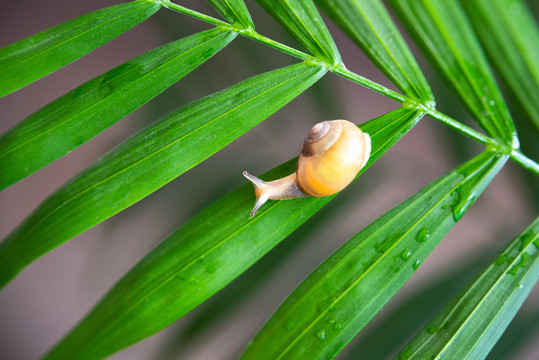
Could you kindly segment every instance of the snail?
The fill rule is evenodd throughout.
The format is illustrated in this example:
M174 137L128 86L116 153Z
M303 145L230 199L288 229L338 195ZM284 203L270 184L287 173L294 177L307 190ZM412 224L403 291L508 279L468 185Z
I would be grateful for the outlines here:
M283 178L268 182L262 180L244 171L243 175L252 182L255 188L256 202L250 215L254 216L256 212L268 199L281 200L308 197L308 196L321 197L332 195L344 189L356 176L369 159L371 148L371 140L369 135L363 132L354 124L346 120L334 120L321 122L314 125L305 140L298 160L296 172Z

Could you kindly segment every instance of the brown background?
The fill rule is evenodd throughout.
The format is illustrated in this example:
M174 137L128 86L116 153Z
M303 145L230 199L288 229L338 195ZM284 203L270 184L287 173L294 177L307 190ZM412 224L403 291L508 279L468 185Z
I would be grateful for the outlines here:
M323 80L256 128L211 158L137 204L61 246L33 263L0 292L0 359L33 359L42 355L70 329L126 271L168 234L217 197L244 183L241 170L260 173L296 155L307 132L314 122L341 117L360 123L396 108L398 104L382 96L329 73ZM237 356L250 338L284 298L308 273L350 237L395 205L481 150L476 144L460 137L432 119L425 118L369 171L341 194L323 214L305 225L314 229L292 254L283 255L280 267L264 276L263 284L247 295L202 335L187 341L176 340L196 315L196 311L162 332L115 355L113 359L183 358L188 359L228 359ZM151 102L68 155L0 193L0 239L4 237L53 191L117 144L148 123L196 98L209 94L255 74L296 62L292 58L245 39L238 39L219 54ZM357 342L395 307L419 289L483 254L492 255L533 220L538 211L527 194L521 169L509 162L477 203L442 242L401 291L362 333ZM117 65L158 46L207 28L199 21L163 9L150 19L85 57L47 77L0 100L0 133L69 90ZM0 6L0 47L94 10L116 4L112 1L51 1L3 1ZM339 30L329 24L346 64L351 70L394 89L385 78ZM475 127L454 98L418 55L437 99L439 109ZM294 44L256 4L247 1L259 33L290 44ZM539 359L539 333L524 345L518 359ZM537 308L539 296L535 289L518 316L525 317ZM213 15L212 9L196 1L186 1L186 5ZM361 348L350 345L347 350L360 354ZM453 155L452 147L459 147L462 157ZM286 242L296 241L293 234Z

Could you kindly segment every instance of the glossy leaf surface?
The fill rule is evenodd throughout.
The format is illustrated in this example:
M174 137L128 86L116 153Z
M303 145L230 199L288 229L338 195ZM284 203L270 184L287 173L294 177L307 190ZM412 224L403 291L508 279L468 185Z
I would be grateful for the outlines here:
M248 29L254 29L254 25L252 21L251 17L243 0L207 0L229 23L240 26L241 28Z
M409 278L450 229L459 220L508 159L489 152L485 152L436 181L376 220L350 240L314 271L285 301L248 346L241 359L286 359L317 358L330 359L336 356L344 347L373 317Z
M326 68L305 63L302 63L279 69L248 79L222 91L196 101L165 117L149 128L123 144L65 185L43 202L0 246L0 285L4 284L32 261L68 240L140 200L213 154L269 116L300 94L325 74Z
M467 11L469 18L473 19L472 23L490 58L516 97L521 103L538 130L539 130L539 62L539 28L536 21L531 15L532 13L523 0L472 0L462 2Z
M409 97L416 99L430 107L434 107L434 98L429 86L411 52L381 1L341 0L316 0L325 11L340 27L365 53L392 82Z
M254 192L251 184L246 184L212 204L164 241L127 274L105 297L80 325L71 332L50 355L49 359L57 359L77 357L102 357L160 330L169 325L190 311L238 276L334 197L308 198L285 201L272 201L261 208L254 218L248 216L254 202ZM415 110L401 108L364 124L360 127L371 135L373 146L371 159L364 169L380 157L421 118L422 113ZM298 159L293 159L263 175L262 179L273 179L285 176L294 171Z
M45 31L0 49L0 98L25 86L49 74L92 51L143 21L160 9L161 5L151 1L140 0L126 3L99 10L69 21Z
M440 312L427 326L400 354L399 359L451 358L458 359L484 359L507 327L526 298L539 279L539 217L522 234L514 239L497 258L444 307Z
M332 64L338 64L342 63L341 58L333 39L312 0L257 0L258 3L271 15L302 45L314 56Z
M131 60L93 79L59 98L30 116L0 137L0 166L3 170L0 174L0 189L7 187L63 156L92 138L169 87L203 63L233 40L238 33L217 28L193 35L158 48Z
M519 143L513 122L481 47L476 37L469 20L457 0L388 0L396 11L414 38L440 74L458 95L474 117L488 134L518 149Z
M355 360L360 357L368 359L393 359L409 341L412 335L420 331L433 315L440 309L440 305L454 294L463 285L470 274L481 268L481 264L486 264L485 252L478 254L473 254L457 267L444 268L443 274L429 274L429 279L421 283L411 292L402 294L400 298L395 300L395 305L380 313L376 316L376 320L368 325L368 329L364 329L365 333L360 334L338 358L344 360Z

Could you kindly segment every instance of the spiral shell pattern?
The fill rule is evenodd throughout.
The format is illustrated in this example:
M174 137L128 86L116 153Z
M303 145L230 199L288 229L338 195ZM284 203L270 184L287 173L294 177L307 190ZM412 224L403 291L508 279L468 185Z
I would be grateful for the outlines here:
M303 148L298 160L296 179L299 188L308 195L319 197L335 194L345 188L355 177L368 160L371 149L371 143L369 135L363 132L354 124L345 120L325 121L314 125L305 140Z

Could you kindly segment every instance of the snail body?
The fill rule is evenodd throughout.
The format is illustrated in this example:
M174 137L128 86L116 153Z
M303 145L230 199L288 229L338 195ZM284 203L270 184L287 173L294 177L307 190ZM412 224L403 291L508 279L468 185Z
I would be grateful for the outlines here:
M253 183L257 200L250 215L254 216L257 210L268 200L283 200L310 196L321 197L332 195L344 189L356 176L363 166L367 163L371 149L371 141L369 135L363 132L354 124L345 120L323 121L314 125L305 140L298 161L296 172L284 178L266 182L244 171L243 175Z

